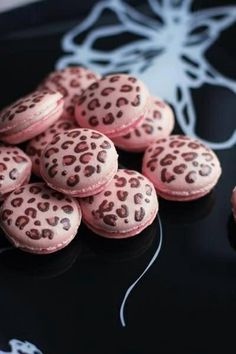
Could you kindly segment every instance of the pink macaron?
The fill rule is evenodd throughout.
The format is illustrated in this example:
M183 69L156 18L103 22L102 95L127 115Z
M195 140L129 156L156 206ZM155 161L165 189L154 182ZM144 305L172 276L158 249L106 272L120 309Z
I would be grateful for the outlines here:
M124 74L106 75L100 80L95 82L86 89L76 104L75 109L75 116L77 121L81 127L95 129L105 134L111 138L126 134L144 119L147 112L149 100L149 94L148 90L142 81L130 75Z
M80 66L72 66L59 70L55 71L49 74L43 81L39 87L59 91L63 95L64 99L64 108L62 116L64 118L74 118L74 106L80 96L86 88L96 80L100 79L100 75L90 70Z
M231 200L232 210L235 222L236 222L236 186L233 190Z
M4 109L0 114L0 140L12 144L17 144L28 140L41 133L45 130L57 120L58 120L63 111L63 106L64 102L61 93L47 90L38 90L18 100Z
M13 245L23 250L31 253L44 254L55 252L69 244L75 236L81 221L81 213L80 208L76 200L70 197L66 196L51 189L43 183L32 183L21 187L12 192L4 202L1 208L0 215L0 224L7 237Z
M177 201L187 201L197 199L205 195L211 191L216 184L221 174L221 168L219 160L213 151L196 139L181 135L173 135L168 137L158 140L149 147L145 152L143 160L142 171L153 183L158 194L165 199Z
M108 185L104 191L94 196L82 199L80 201L82 212L82 218L85 224L93 231L97 234L109 238L125 238L137 235L148 226L152 223L158 211L158 202L154 186L147 178L136 171L127 170L123 169L119 169L109 185Z
M40 176L40 169L39 169L41 154L46 145L52 140L55 134L72 129L76 128L77 126L76 122L74 120L68 119L61 119L57 121L50 127L44 132L43 132L29 141L26 147L26 153L30 158L32 162L32 170L35 175Z
M131 131L123 136L112 139L116 146L124 150L134 152L142 152L152 143L159 138L164 137L170 135L174 127L174 115L172 110L168 104L158 97L150 97L149 109L143 121Z
M116 150L112 141L101 133L88 129L78 128L64 133L57 134L50 143L46 146L41 155L40 168L40 172L42 177L50 187L66 194L78 197L84 197L101 192L110 182L117 171L118 165L118 156Z
M29 181L31 174L31 169L32 165L31 161L27 155L23 151L17 147L0 145L0 200L4 199L8 193L14 190Z

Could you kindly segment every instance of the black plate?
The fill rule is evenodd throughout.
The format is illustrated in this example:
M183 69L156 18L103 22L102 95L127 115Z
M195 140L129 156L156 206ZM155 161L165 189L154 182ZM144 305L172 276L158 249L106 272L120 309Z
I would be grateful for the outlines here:
M93 354L97 353L148 354L164 354L235 353L234 324L236 313L236 228L231 215L230 197L232 189L236 182L236 153L235 142L229 142L229 138L236 133L236 85L235 8L216 10L216 6L227 6L225 1L193 1L192 10L177 6L180 1L163 0L162 7L172 3L172 11L165 12L165 16L154 16L153 11L146 1L127 1L136 11L150 17L142 26L151 28L159 34L152 21L160 21L159 31L170 29L170 14L176 17L172 19L177 26L186 14L195 11L189 26L198 21L197 12L204 9L203 20L192 29L192 43L185 43L185 51L181 60L191 67L191 72L186 74L192 83L185 86L183 80L176 83L175 74L180 69L176 62L166 62L163 70L172 71L172 84L178 97L175 109L180 107L182 95L187 107L176 124L175 132L195 132L197 136L212 144L222 163L223 173L219 183L212 193L197 201L186 203L160 201L160 219L135 238L117 241L102 239L81 227L75 240L65 249L56 254L39 257L13 250L2 234L0 240L0 284L0 351L11 352L9 347L18 348L14 353L37 354L30 342L45 354ZM0 103L1 107L34 88L65 54L62 49L62 36L87 17L89 8L95 1L67 1L44 1L0 15L1 96ZM142 20L136 17L132 9L120 9L118 1L96 2L105 5L96 25L91 22L92 29L115 25L118 14L130 27L117 36L99 39L95 47L109 53L116 46L124 47L127 42L141 40L132 34L134 23L140 28ZM131 68L138 62L146 63L139 67L141 78L149 67L155 67L155 58L160 58L168 48L176 48L168 35L159 49L160 37L153 38L149 46L137 44L136 60L131 61ZM201 57L219 72L204 72L204 78L198 86L196 82L202 74L188 59L187 51L192 46L199 47L206 45ZM130 168L140 169L141 154L131 154L120 152L120 163ZM156 84L164 93L168 82L153 74L149 83L153 88ZM187 113L192 98L197 119L195 128L187 128L192 124ZM87 33L78 35L75 39L81 45L91 29ZM92 54L84 50L85 57L80 59L83 65L90 59ZM106 63L97 59L95 64L106 70ZM73 64L76 60L67 52L67 58ZM171 98L172 87L165 94ZM158 4L158 0L149 2ZM198 62L197 52L194 57ZM19 339L9 343L13 339Z

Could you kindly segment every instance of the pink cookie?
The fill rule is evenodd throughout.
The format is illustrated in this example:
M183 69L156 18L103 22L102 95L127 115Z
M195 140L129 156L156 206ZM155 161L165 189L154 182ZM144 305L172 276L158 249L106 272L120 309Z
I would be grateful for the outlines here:
M59 92L47 91L42 91L38 90L18 100L14 103L4 109L0 114L0 140L12 144L20 143L30 139L44 131L57 120L58 120L63 110L63 100L62 96Z
M81 213L80 208L75 199L71 198L52 190L43 183L34 183L23 186L12 192L4 202L1 209L0 216L1 226L9 240L17 247L25 251L32 253L45 254L54 252L64 247L70 243L75 236L81 221Z
M63 118L74 118L74 106L79 97L88 86L101 77L100 75L80 66L72 66L59 70L55 71L49 74L44 80L39 87L42 88L47 88L53 90L60 91L64 98L64 105Z
M236 223L236 187L235 187L232 193L231 202L232 206L232 210L235 221Z
M95 131L88 129L79 128L62 133L57 134L51 142L46 147L42 153L40 164L40 171L41 175L48 185L57 190L66 194L81 197L86 197L101 192L110 182L117 171L118 165L118 157L116 150L112 141L104 135Z
M28 156L29 156L32 162L32 170L35 175L40 176L39 163L40 165L40 159L42 151L45 147L52 139L55 134L68 130L73 129L77 127L77 125L73 120L69 119L61 119L56 122L44 132L30 140L26 147L26 152Z
M152 223L158 211L158 201L153 184L145 177L135 171L119 169L110 184L109 184L104 191L96 195L80 200L83 220L88 227L96 233L102 236L110 238L124 238L134 236L138 234Z
M168 200L183 201L187 201L197 199L209 193L216 184L221 174L221 169L219 161L214 152L197 140L186 136L177 135L174 135L158 140L154 143L145 151L142 168L143 174L147 176L153 183L157 191L157 194Z
M16 147L9 146L5 146L1 145L0 148L0 200L4 199L7 194L12 191L29 181L31 173L31 169L32 163L28 156L20 149Z
M81 127L95 129L102 132L110 137L116 137L127 133L143 120L148 109L149 93L145 85L138 79L130 75L122 74L117 74L115 75L109 75L94 83L86 89L78 101L75 107L75 116L77 121Z
M138 152L142 152L152 143L159 138L167 136L171 133L174 127L174 116L172 110L169 105L162 100L158 97L150 97L149 109L145 117L144 121L127 134L120 137L114 138L112 139L116 146L122 149L127 151Z

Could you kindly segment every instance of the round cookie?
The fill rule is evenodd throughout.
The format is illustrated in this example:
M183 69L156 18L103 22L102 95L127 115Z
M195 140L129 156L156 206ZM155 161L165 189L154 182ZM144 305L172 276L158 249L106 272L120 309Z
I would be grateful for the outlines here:
M41 154L46 145L50 142L55 134L72 129L76 128L78 126L77 125L73 120L69 119L61 119L56 122L44 132L43 132L29 141L27 145L25 150L27 154L30 158L32 162L32 169L33 173L37 176L40 176L40 169L39 169Z
M233 190L231 200L232 210L235 222L236 222L236 186Z
M43 81L38 88L45 88L58 91L63 95L64 99L64 108L62 116L64 118L74 118L74 106L80 96L86 88L96 80L100 79L100 75L90 70L80 66L72 66L59 70L55 71L49 74Z
M29 181L31 174L31 170L32 164L30 159L22 150L17 147L0 145L0 201L5 198L7 194Z
M162 100L158 97L151 96L150 98L149 109L143 121L131 131L125 135L112 139L116 146L124 150L134 152L143 152L152 143L159 138L164 137L170 135L174 127L174 115L172 110L169 105Z
M103 134L89 129L79 128L62 133L57 134L50 143L46 146L41 155L40 168L40 172L42 177L46 182L50 186L54 189L64 193L78 197L84 197L101 192L110 182L117 171L118 165L118 156L116 150L112 141Z
M64 102L62 96L59 92L44 90L38 90L18 100L4 109L0 114L0 140L12 144L17 144L28 140L39 134L45 130L57 120L58 120L62 113L63 109L63 104Z
M83 221L90 229L99 235L109 238L125 238L137 235L148 226L152 223L158 211L158 202L154 186L147 178L136 171L134 171L123 169L119 169L111 182L104 191L96 195L86 198L80 200Z
M148 90L142 81L130 75L125 74L105 75L101 80L97 81L88 87L81 96L75 106L75 118L81 127L95 129L103 133L112 138L123 135L127 133L143 120L148 108L149 96Z
M31 253L44 254L55 252L69 244L75 236L81 221L81 213L80 208L76 200L70 197L66 196L51 189L43 183L32 183L21 187L12 192L4 202L1 208L0 215L0 220L1 226L7 237L13 245L23 250Z
M174 135L158 140L149 147L145 152L143 160L142 171L153 183L158 194L165 199L179 201L185 201L197 199L207 194L216 184L221 174L221 169L219 160L213 151L199 141L184 135Z

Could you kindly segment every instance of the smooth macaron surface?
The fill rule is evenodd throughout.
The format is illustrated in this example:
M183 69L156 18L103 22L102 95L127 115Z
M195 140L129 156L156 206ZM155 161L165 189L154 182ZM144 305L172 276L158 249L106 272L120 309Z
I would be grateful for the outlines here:
M32 165L31 161L27 155L23 151L17 147L0 145L0 200L6 194L21 186L23 184L28 182L30 178Z
M64 247L73 239L76 234L81 221L81 213L80 208L76 200L70 197L66 196L51 189L43 183L31 183L23 186L17 189L9 195L2 205L0 213L0 220L1 226L9 240L17 247L32 253L45 254L54 252Z
M79 66L70 66L63 69L55 71L49 74L43 81L40 85L40 87L59 91L63 95L64 99L64 103L63 118L74 118L74 106L80 96L86 88L96 80L100 79L100 75L86 68Z
M28 140L39 134L46 129L57 120L58 120L63 110L63 106L64 102L61 93L48 90L38 90L18 100L4 109L0 113L0 140L4 141L8 143L15 144Z
M110 137L114 137L122 135L126 133L143 120L148 108L149 94L148 90L142 81L130 75L124 74L106 75L105 76L88 87L81 96L75 106L75 116L77 121L81 127L95 129L105 134Z
M45 148L41 155L40 168L41 175L48 185L57 190L74 196L83 197L98 193L105 188L117 171L118 165L118 156L113 143L110 139L101 133L88 129L79 128L63 133L57 134L49 144Z
M68 119L61 119L57 121L45 131L38 135L28 142L28 143L25 150L27 155L28 155L32 162L32 170L35 175L40 176L40 162L41 154L46 145L52 140L55 134L72 129L76 128L77 126L76 122L74 120Z
M120 137L114 138L112 139L116 146L124 150L129 151L138 152L142 152L152 143L159 138L164 137L170 135L174 127L174 115L172 110L168 104L158 97L150 96L149 102L149 108L147 113L144 119L141 123L128 133Z
M232 210L235 221L236 221L236 186L233 190L231 200Z
M196 199L208 193L216 184L221 174L221 168L219 160L213 151L196 139L181 135L173 135L168 137L158 140L149 147L145 152L143 160L142 171L153 183L159 195L166 199L180 201Z
M124 238L133 236L138 234L149 225L152 223L158 211L158 202L154 186L147 178L136 171L127 170L123 169L119 169L110 183L104 191L96 195L86 198L80 200L80 203L82 211L82 218L86 225L96 233L102 236L110 238Z

